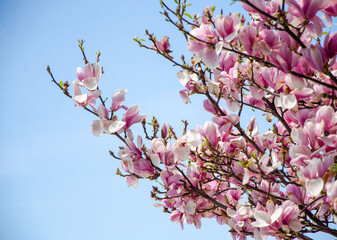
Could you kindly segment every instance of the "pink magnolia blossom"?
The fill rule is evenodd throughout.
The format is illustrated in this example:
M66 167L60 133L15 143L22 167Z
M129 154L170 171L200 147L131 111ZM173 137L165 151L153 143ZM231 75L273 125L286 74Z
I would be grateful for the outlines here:
M74 95L73 99L75 102L77 106L85 106L90 105L88 106L94 107L96 102L95 100L103 93L99 90L95 90L90 92L86 94L82 94L82 93L78 84L74 81L73 86L74 84Z
M282 208L278 208L275 210L273 210L269 212L261 211L255 211L254 214L256 221L251 224L254 225L252 226L261 228L270 226L271 225L279 219L282 214L283 209Z
M226 116L215 116L212 118L213 122L219 125L219 130L226 132L230 132L230 131L234 125L238 124L241 118L233 114L230 114Z
M126 129L130 128L133 124L141 122L143 119L147 118L147 115L139 115L139 109L138 105L133 105L135 106L130 107L125 113L122 119L122 121L124 121L126 123L123 128Z
M326 185L327 191L327 195L328 197L327 201L334 210L337 211L337 180L331 183L329 183ZM337 220L337 218L335 215L334 217L334 221L336 224Z
M181 90L179 93L181 98L185 104L190 103L191 103L191 101L188 95L188 91L186 90Z
M289 200L288 200L284 202L283 203L281 207L282 209L282 214L278 221L281 225L282 230L286 232L286 233L292 230L296 232L300 231L302 229L303 225L298 217L300 214L300 210L297 205L293 202Z
M324 40L324 46L325 54L326 52L328 58L332 58L336 56L337 52L337 32L336 32L332 34L328 33Z
M208 121L206 122L205 122L204 126L198 126L199 133L204 137L211 143L213 147L217 147L216 146L218 142L219 133L218 130L215 125Z
M323 123L324 125L324 130L329 132L330 131L335 131L337 128L336 123L337 125L336 114L332 107L330 106L323 106L319 108L319 109L316 113L316 121L319 123Z
M289 199L296 204L308 204L309 202L309 198L304 188L303 187L292 184L291 184L286 187L287 194Z
M241 22L240 18L238 14L233 14L229 16L224 16L218 17L215 21L215 27L219 36L220 36L223 41L228 42L232 42L236 36L237 38L238 32L241 26Z
M121 90L118 90L113 94L111 98L112 102L112 104L110 110L112 111L116 111L122 107L124 107L120 105L125 102L125 96L128 90L124 90L120 89Z
M257 53L258 49L258 42L256 28L255 28L252 26L246 26L242 28L241 29L239 35L240 40L246 52L250 55L254 55Z
M108 134L116 133L117 132L121 130L126 124L124 121L120 121L104 120L94 120L92 124L92 131L95 136L99 136L103 134L103 133Z
M286 73L289 73L292 69L296 62L299 57L297 54L293 54L293 52L289 48L287 45L283 44L279 50L280 51L274 51L269 55L266 57L272 62L276 65L277 65L280 70Z
M278 9L279 9L280 5L278 1L270 1L266 2L262 0L250 0L250 3L254 6L269 14L272 15L276 14ZM252 17L256 19L260 19L267 20L268 18L264 15L258 12L258 11L247 4L243 2L241 4L246 11L252 14Z
M325 17L327 21L329 29L330 28L331 28L332 21L332 17L336 17L337 15L337 1L333 0L331 2L330 0L330 5L328 6L323 10L321 11L325 13Z
M138 178L134 176L130 175L132 176L127 176L126 179L127 186L129 187L131 186L135 188L138 186Z
M86 87L89 91L95 90L97 89L98 83L101 77L102 73L101 66L97 63L93 64L89 63L87 63L84 67L83 71L79 66L77 69L76 73L79 83L78 81L78 85Z
M105 106L101 104L97 110L96 111L100 118L100 120L94 120L92 124L92 132L95 136L99 136L103 134L110 134L115 133L122 129L126 123L123 121L113 120L109 120L109 113Z
M202 58L207 66L212 69L216 68L219 64L219 54L222 47L221 42L218 42L217 34L211 25L201 24L199 28L194 29L189 33L195 38L189 38L187 46L187 50L196 55L194 57L194 62L199 62ZM201 41L198 40L203 40Z
M210 6L208 6L204 8L202 15L202 23L205 24L212 24L212 23L209 18L209 16L212 20L213 14L212 7Z
M315 46L311 46L310 48L303 49L303 55L313 68L319 71L324 71L324 64L325 64L327 59L327 55L321 45L317 44Z
M322 10L328 6L330 1L331 0L302 0L298 1L292 0L286 0L287 5L288 3L289 8L289 12L293 15L297 17L300 17L310 19L314 18L316 16L317 12Z
M156 46L159 51L165 53L163 54L167 54L171 52L169 49L170 47L169 38L166 36L159 41L160 42L156 41ZM156 47L152 46L153 49L156 49L154 48Z
M238 59L238 55L234 53L227 51L223 51L220 56L220 67L222 71L227 71L225 72L229 73L230 69L235 66L235 62L236 63Z

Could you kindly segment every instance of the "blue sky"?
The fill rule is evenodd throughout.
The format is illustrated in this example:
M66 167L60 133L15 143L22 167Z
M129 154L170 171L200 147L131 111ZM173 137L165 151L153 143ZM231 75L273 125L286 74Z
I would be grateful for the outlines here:
M186 226L183 232L179 226L171 223L168 215L153 206L154 201L150 197L151 184L141 180L138 189L126 188L125 179L115 175L116 168L120 167L119 162L109 156L108 150L116 150L120 143L110 136L94 137L89 126L95 118L83 110L75 108L73 103L52 84L45 68L49 64L57 81L73 80L76 76L76 67L84 65L77 45L77 39L81 38L86 40L86 55L94 62L96 50L102 51L101 62L105 72L101 81L104 96L110 97L113 92L121 88L128 89L126 105L138 104L142 113L148 114L151 119L154 114L160 122L167 122L179 129L181 119L188 119L193 128L197 124L202 124L212 116L202 110L202 100L194 97L191 104L185 105L180 99L178 91L182 89L176 77L178 69L157 55L139 48L132 40L134 36L143 37L145 28L157 34L158 40L166 35L171 37L172 50L180 54L186 53L186 46L183 38L159 15L160 6L157 0L137 1L100 1L78 0L70 1L13 0L0 2L0 40L1 52L0 65L3 88L0 99L2 103L0 158L0 239L9 240L69 240L148 239L200 239L212 238L229 239L228 228L217 224L214 220L203 221L202 230L197 230L192 226ZM241 11L239 5L230 6L222 1L192 1L191 13L201 12L206 5L216 5L219 14L221 3L225 13ZM251 118L247 115L246 122Z

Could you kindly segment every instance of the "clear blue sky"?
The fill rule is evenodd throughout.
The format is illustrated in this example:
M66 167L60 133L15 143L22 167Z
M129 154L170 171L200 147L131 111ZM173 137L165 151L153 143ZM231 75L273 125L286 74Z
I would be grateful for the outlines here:
M90 125L94 117L84 111L75 108L73 102L68 99L50 82L50 78L45 70L49 63L56 80L71 82L75 77L76 67L84 65L77 45L77 38L86 39L86 52L89 59L95 60L95 51L100 50L102 54L101 60L105 73L101 81L104 96L110 97L113 92L121 88L129 90L127 97L127 106L139 104L141 112L158 118L159 122L166 122L178 127L181 119L188 119L193 127L197 124L202 124L212 116L202 110L201 99L192 98L193 104L185 105L180 99L178 91L182 89L176 77L177 69L156 54L141 49L131 40L135 36L143 37L145 28L156 33L159 39L166 35L171 37L172 49L179 53L187 53L184 39L159 15L160 6L157 0L137 1L102 1L76 0L72 1L13 0L0 2L0 47L1 51L0 66L2 78L1 108L0 179L0 240L60 240L161 239L230 239L227 227L220 226L213 220L203 221L202 230L197 230L192 226L185 226L185 230L181 231L179 226L171 223L168 214L161 213L161 209L153 207L154 202L150 197L151 184L141 181L137 189L127 188L125 180L114 174L120 163L109 156L108 150L117 150L119 142L108 136L97 138L92 135ZM191 12L201 12L206 5L216 5L219 13L221 3L225 13L241 11L239 5L229 6L229 1L194 1Z

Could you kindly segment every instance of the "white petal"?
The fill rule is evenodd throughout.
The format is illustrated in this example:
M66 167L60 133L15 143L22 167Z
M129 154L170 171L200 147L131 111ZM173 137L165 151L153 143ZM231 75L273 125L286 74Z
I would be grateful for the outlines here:
M177 76L180 83L185 87L188 82L190 79L190 78L188 73L184 71L181 71L177 73Z
M102 135L103 131L103 125L101 120L94 120L91 126L92 126L92 131L93 135L98 136Z
M230 34L231 35L226 36L224 40L229 43L230 42L237 36L237 32L234 32Z
M189 202L184 206L184 209L185 213L189 214L191 215L195 213L196 205L192 200L187 201Z
M244 174L242 182L243 185L247 184L250 178L249 173L249 171L246 167L244 170Z
M131 187L137 188L138 184L138 178L137 178L133 176L127 176L126 178L126 182L128 187L133 186Z
M224 43L220 41L221 42L218 42L215 46L216 53L218 56L221 52L222 48L224 44Z
M271 224L270 221L270 217L268 213L263 211L256 211L254 214L254 216L256 220L257 221L252 223L252 225L255 227L266 227L270 225Z
M324 186L324 182L322 178L315 178L317 179L312 179L306 182L306 189L310 195L315 196L319 195L321 191L322 191Z
M261 234L261 232L259 230L255 229L254 232L254 239L257 240L266 240L267 238L266 239L267 236Z
M82 82L85 87L90 91L96 90L98 85L97 86L97 81L95 77L91 77L89 78L83 79L83 81Z
M303 226L300 221L299 219L296 219L294 220L289 223L289 227L294 231L297 232L301 231Z
M174 149L174 155L176 159L182 161L186 160L186 159L188 156L190 152L190 150L189 146L186 146L182 147L178 147Z
M270 219L271 217L271 223L275 222L281 215L283 210L282 208L278 208L271 216Z
M280 95L282 107L284 107L286 109L291 109L297 106L297 100L295 96L296 95L285 95L281 93Z
M196 53L192 59L192 64L195 64L199 62L202 58L202 51L201 51L197 53Z
M202 57L206 66L211 69L214 69L218 67L219 65L219 56L216 52L215 50L207 48L206 48L200 52L203 52L203 56Z
M94 66L95 76L98 83L101 78L102 72L101 69L102 71L102 69L99 63L95 63Z
M113 121L109 127L109 131L110 133L114 133L120 130L126 123L127 122L121 121L114 121L114 123Z
M160 165L160 159L158 155L156 154L151 154L151 158L150 156L152 164L157 167Z
M84 95L79 95L75 96L75 101L77 101L79 103L85 103L87 101L88 95L86 94L82 94Z

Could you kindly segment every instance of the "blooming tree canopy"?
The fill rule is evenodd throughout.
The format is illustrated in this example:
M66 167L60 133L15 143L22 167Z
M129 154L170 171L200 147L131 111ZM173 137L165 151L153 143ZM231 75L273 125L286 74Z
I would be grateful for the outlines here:
M84 52L83 41L78 41L85 63L83 68L79 67L76 71L77 78L73 82L73 96L69 92L69 83L57 82L48 67L48 71L54 83L80 107L97 116L91 126L94 136L105 134L113 135L121 140L122 145L117 153L109 152L121 162L122 171L118 169L117 174L126 178L127 185L137 187L139 178L155 181L152 194L157 206L170 215L171 222L193 224L200 229L202 218L215 218L220 225L227 224L234 239L244 240L249 236L259 240L272 236L278 239L313 239L307 233L323 232L337 237L337 112L337 32L329 32L337 12L337 1L325 0L240 0L246 15L234 13L215 15L215 7L207 6L200 15L189 15L186 0L176 0L169 4L160 0L163 16L183 34L187 42L187 50L194 56L189 60L183 56L178 60L171 55L169 37L164 37L159 42L155 36L147 31L148 43L142 39L134 38L140 47L156 52L179 68L177 79L182 85L180 95L184 103L191 103L191 95L198 94L204 96L203 109L213 115L212 119L194 129L189 129L186 121L183 134L178 136L169 124L161 124L154 118L150 122L151 134L146 123L147 115L140 114L139 106L124 106L127 90L117 90L108 100L104 100L98 86L103 74L99 61L99 52L95 63L88 62ZM267 132L260 132L257 119L253 116L247 126L243 126L240 120L243 110L251 107L256 113L261 112L271 127ZM143 124L143 136L135 137L131 127L135 124Z

